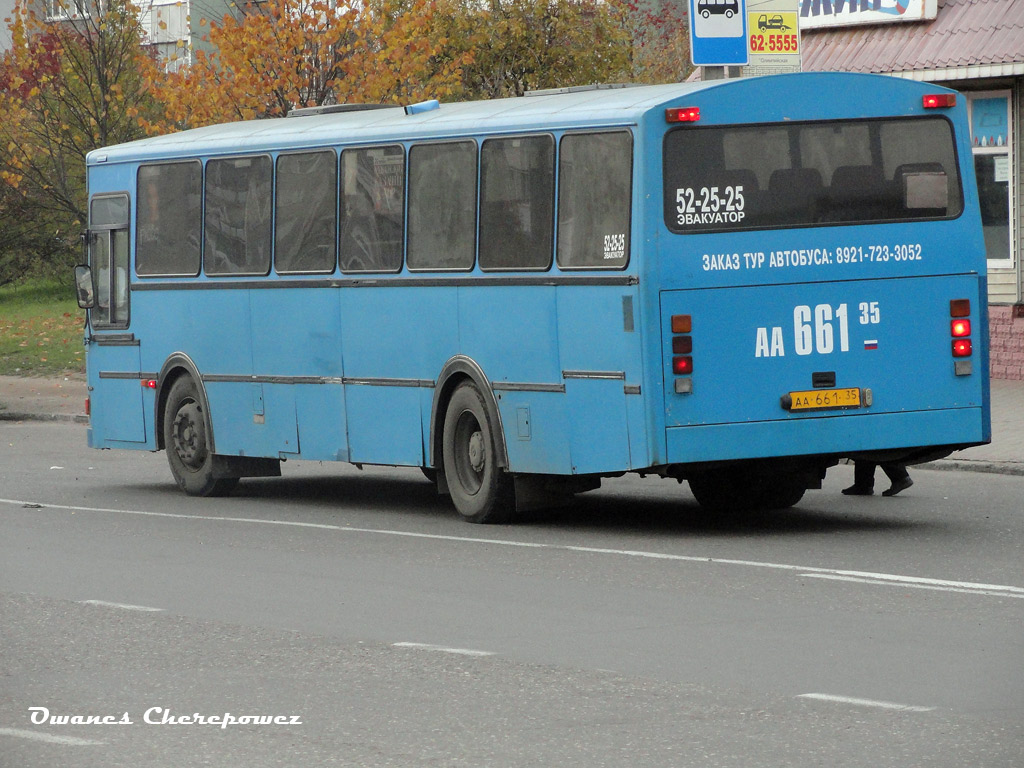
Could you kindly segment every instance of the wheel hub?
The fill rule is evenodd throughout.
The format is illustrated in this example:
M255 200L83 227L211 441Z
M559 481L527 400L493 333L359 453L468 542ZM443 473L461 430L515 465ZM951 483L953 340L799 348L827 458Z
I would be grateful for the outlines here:
M201 413L195 403L189 403L182 406L175 416L173 423L173 447L177 455L185 465L194 468L201 466L205 458L205 439Z
M470 465L474 472L480 473L483 471L485 463L485 456L482 432L476 431L470 436L468 450L468 454Z

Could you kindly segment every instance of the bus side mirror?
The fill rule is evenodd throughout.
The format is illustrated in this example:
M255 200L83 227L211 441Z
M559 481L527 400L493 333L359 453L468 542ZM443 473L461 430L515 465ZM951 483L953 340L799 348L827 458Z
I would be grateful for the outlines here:
M85 309L92 309L95 305L95 297L93 277L91 269L88 265L77 265L74 271L77 300L79 307Z

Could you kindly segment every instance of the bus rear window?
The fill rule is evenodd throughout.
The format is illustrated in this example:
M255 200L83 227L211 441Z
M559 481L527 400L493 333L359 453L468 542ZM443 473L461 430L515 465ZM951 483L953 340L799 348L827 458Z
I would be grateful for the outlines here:
M951 125L945 118L891 119L677 129L666 134L664 145L664 211L666 226L675 233L713 232L752 229L902 221L926 218L954 218L962 212L963 201Z

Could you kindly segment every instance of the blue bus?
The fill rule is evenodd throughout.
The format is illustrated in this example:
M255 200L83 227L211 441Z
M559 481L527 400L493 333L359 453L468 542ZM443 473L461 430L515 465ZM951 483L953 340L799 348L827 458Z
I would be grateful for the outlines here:
M990 439L985 258L965 109L953 90L887 77L810 73L690 84L569 88L496 101L373 108L349 105L299 110L284 118L217 125L100 149L88 154L88 263L75 270L80 303L89 308L85 337L91 416L88 441L91 447L166 450L174 480L188 495L225 495L244 477L279 476L281 461L298 459L419 467L471 522L506 522L518 511L552 505L626 471L687 480L699 504L712 509L783 508L794 504L843 458L920 463Z

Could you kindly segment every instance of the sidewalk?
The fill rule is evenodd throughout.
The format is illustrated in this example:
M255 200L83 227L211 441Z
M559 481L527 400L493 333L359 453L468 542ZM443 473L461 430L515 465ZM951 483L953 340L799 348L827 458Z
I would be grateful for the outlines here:
M1024 381L992 380L991 385L993 441L989 444L957 452L945 459L925 465L929 468L964 470L1024 475ZM84 412L87 385L82 377L54 378L29 378L0 376L0 421L38 420L88 422Z

